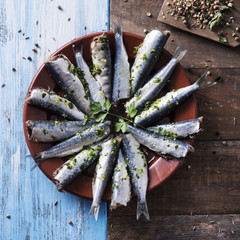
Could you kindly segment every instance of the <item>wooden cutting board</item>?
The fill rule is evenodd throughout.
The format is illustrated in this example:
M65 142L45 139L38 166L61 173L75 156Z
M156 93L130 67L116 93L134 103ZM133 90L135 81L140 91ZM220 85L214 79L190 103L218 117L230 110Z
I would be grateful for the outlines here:
M230 19L229 18L234 16L235 22L230 25L232 26L226 27L222 27L221 29L222 31L227 33L226 38L227 36L228 42L229 43L224 43L219 41L218 39L217 32L213 31L212 32L208 26L204 29L190 27L192 23L190 19L188 26L189 24L189 28L183 23L181 19L175 20L175 16L171 16L171 14L167 13L168 9L167 3L171 2L173 2L169 0L165 0L160 11L159 15L157 20L188 32L207 38L230 46L235 47L240 45L240 41L236 41L232 36L232 31L236 32L235 29L236 27L240 27L240 2L239 0L235 0L233 8L224 12L226 19ZM237 34L240 38L240 32L237 32Z

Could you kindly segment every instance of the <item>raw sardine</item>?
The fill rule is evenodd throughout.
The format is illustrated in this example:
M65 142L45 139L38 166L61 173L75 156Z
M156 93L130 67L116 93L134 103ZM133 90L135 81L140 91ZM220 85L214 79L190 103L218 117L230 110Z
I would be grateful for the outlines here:
M59 191L63 190L67 185L71 182L79 175L88 167L94 162L98 159L99 156L102 149L101 144L97 144L97 145L92 146L85 149L75 156L71 158L60 167L53 173L54 178L54 182L55 182Z
M111 202L110 209L114 209L121 205L122 205L126 206L130 199L131 195L130 177L129 177L127 169L127 165L125 160L122 154L122 150L120 149L119 149L117 162L116 166L114 170L112 188L112 198Z
M112 66L111 55L108 36L107 35L105 32L99 36L94 37L94 38L91 44L92 59L93 65L93 69L92 73L98 82L99 82L106 97L107 98L111 101L112 81Z
M152 103L150 107L146 110L143 111L135 117L134 122L139 125L144 126L150 126L158 121L175 109L176 107L187 99L194 93L199 90L205 88L210 87L216 84L216 82L209 82L205 81L206 78L208 74L206 72L193 84L189 86L171 91L161 98L158 99Z
M68 118L72 120L83 120L85 116L72 102L56 94L55 92L37 88L32 90L31 91L29 96L26 100L26 102L36 106L39 107L43 108L49 111L52 111L57 114L64 117Z
M102 151L99 158L95 171L95 175L94 175L92 187L93 191L93 200L91 208L89 213L88 218L92 216L93 214L95 217L96 222L97 220L100 206L102 197L105 189L110 178L113 172L113 170L115 166L116 158L118 151L118 149L121 139L117 138L112 138L104 143L102 145Z
M135 109L143 109L146 103L151 102L151 101L156 99L158 95L166 84L171 76L172 73L174 69L177 64L183 57L186 54L187 50L181 51L180 50L179 46L178 46L173 57L167 65L160 70L152 77L150 81L149 81L141 88L136 92L134 96L130 101L126 103L126 107L131 105L134 101L135 103Z
M99 83L92 75L87 64L83 58L82 51L83 53L83 40L77 45L73 45L73 48L76 61L78 69L79 68L83 71L85 80L88 85L88 86L90 93L90 99L92 103L95 102L100 102L100 103L103 107L104 101L104 93L103 93L101 85Z
M49 59L45 62L45 64L47 68L57 83L60 87L67 95L70 100L82 111L87 115L91 115L90 108L89 90L88 85L85 79L85 75L83 71L79 69L76 69L74 65L71 63L67 57L61 54L61 55L54 56Z
M200 123L202 123L203 117L200 117L200 118L184 121L173 123L157 125L156 126L148 127L147 130L157 133L166 137L170 135L172 135L176 137L177 138L182 138L190 136L195 134L199 132L200 130Z
M132 67L131 72L131 96L133 96L139 88L141 88L147 80L148 77L150 73L153 69L158 60L165 45L170 35L170 31L161 32L157 30L152 30L151 32L147 34L141 46L139 47L136 58Z
M128 124L127 131L133 134L134 136L138 141L138 142L161 155L168 154L177 158L185 157L189 151L193 152L194 148L190 145L186 143L179 140L173 139L176 137L173 135L169 135L168 138L163 136L159 134L153 133L150 131L148 131L133 127L129 125Z
M113 85L112 96L112 100L115 104L118 100L125 99L130 97L130 66L128 60L128 56L124 45L123 38L122 29L121 21L117 27L113 22L113 27L115 35L115 53L114 68Z
M80 133L58 144L47 150L34 155L33 156L34 159L37 165L41 163L46 159L52 158L55 157L63 157L71 155L79 152L85 147L90 145L103 139L110 134L110 126L111 122L110 121L106 121L106 122L94 125Z
M96 122L92 120L86 121L88 122L82 121L62 121L54 120L56 121L33 120L29 120L27 121L26 121L25 125L27 129L28 137L29 140L37 142L54 142L61 141L68 138L73 136L77 133L79 133L88 128Z
M148 171L147 162L146 158L144 154L141 150L139 142L134 138L132 134L126 134L122 141L123 151L123 153L130 171L131 179L133 185L136 192L137 198L137 213L136 215L137 221L142 213L145 216L147 220L149 220L149 216L146 199L146 194L148 183Z

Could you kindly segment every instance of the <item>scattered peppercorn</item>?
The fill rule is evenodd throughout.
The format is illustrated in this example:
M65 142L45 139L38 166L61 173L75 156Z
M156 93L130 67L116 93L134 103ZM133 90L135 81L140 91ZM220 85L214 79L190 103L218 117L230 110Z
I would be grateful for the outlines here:
M84 26L84 30L88 29L86 28L88 27Z
M224 81L223 77L219 76L221 75L216 75L218 76L215 76L214 81L217 82L223 82Z
M10 214L7 214L6 217L9 218L11 217Z
M11 69L13 70L11 71L16 72L16 69L14 68Z
M56 41L54 37L52 38L55 42Z
M174 17L176 20L180 20L188 27L189 22L191 19L191 27L196 28L204 29L208 27L213 30L218 26L228 26L235 21L234 17L230 17L229 21L227 21L225 16L222 12L232 7L233 7L233 0L229 1L223 0L209 0L205 1L199 0L190 0L186 1L180 0L172 0L172 2L167 2L167 13ZM224 37L224 42L227 42Z
M39 44L37 43L35 43L35 45L38 49L39 48Z
M144 33L147 34L148 32L148 30L146 29L144 29Z
M25 57L21 57L25 60L27 59Z
M41 38L41 34L39 34L39 38Z
M60 10L63 10L61 6L59 5L56 7Z
M30 56L26 58L29 59L27 60L32 61L32 58Z
M150 17L153 15L149 12L147 12L147 16Z
M58 203L58 201L55 201L54 205L55 207Z
M69 21L72 19L70 18L66 19Z
M68 222L71 226L72 222L70 219Z
M37 19L36 24L37 26L39 22L39 21Z
M25 37L25 40L27 40L31 37Z
M18 33L21 33L22 30L20 30L22 29L18 30Z
M1 86L1 88L5 87L5 86L4 82Z
M37 52L36 48L32 48L32 51L36 53L37 53Z

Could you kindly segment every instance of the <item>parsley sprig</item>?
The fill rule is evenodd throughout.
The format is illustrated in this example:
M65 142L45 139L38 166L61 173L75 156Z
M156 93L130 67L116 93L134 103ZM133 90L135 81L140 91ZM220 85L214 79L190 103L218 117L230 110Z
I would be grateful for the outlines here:
M118 132L122 131L122 133L125 133L127 131L127 127L128 123L134 123L132 119L136 116L137 112L137 111L135 108L135 104L134 102L127 107L125 112L130 115L130 119L124 117L113 113L111 112L110 111L112 105L108 99L105 99L103 106L99 103L101 102L95 102L90 105L90 110L94 117L97 122L101 122L102 123L108 115L110 115L118 118L118 122L116 122L115 127L115 131ZM139 125L142 129L143 127Z

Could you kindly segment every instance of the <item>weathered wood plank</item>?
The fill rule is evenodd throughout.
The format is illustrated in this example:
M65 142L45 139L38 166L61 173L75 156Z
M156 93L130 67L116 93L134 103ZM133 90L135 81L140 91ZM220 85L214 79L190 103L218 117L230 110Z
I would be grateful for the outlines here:
M129 220L127 221L120 216L115 216L115 220L108 228L108 240L128 240L135 239L152 240L165 239L178 240L187 239L191 240L206 239L210 240L211 239L239 239L240 233L240 214L234 214L232 215L195 215L191 216L187 215L165 216L164 215L158 216L152 216L149 222L142 219L137 223L135 223L135 219L129 215ZM131 227L128 226L131 224Z
M49 1L34 1L0 0L0 50L1 54L0 63L0 86L5 83L5 87L0 88L0 165L0 239L60 239L64 240L71 239L106 239L107 223L106 204L102 205L97 224L94 219L87 220L87 215L92 202L69 194L59 193L54 185L37 169L30 171L33 162L31 158L27 159L28 152L23 133L22 113L25 94L34 75L38 68L51 53L64 44L75 38L85 34L103 30L107 30L107 25L109 14L108 0L96 2L95 0ZM21 59L28 56L32 57L32 61ZM37 54L32 51L33 47L37 48ZM39 44L40 48L34 47L35 43ZM10 219L6 218L6 214L10 214ZM58 5L62 6L62 10L58 9ZM16 72L12 72L12 68L16 68ZM72 224L67 223L71 220ZM57 200L58 204L54 205Z
M171 32L171 36L166 45L166 49L173 53L177 45L180 43L182 48L188 49L188 56L192 57L185 57L182 61L184 67L204 68L207 65L212 68L239 68L240 54L240 47L234 48L222 45L221 43L217 43L211 40L200 37L194 35L159 22L157 18L163 2L163 0L156 1L152 0L143 1L133 0L124 1L112 0L110 8L111 16L111 21L117 22L122 18L123 30L144 36L144 29L150 30L153 29L158 29L162 30L169 29ZM151 12L152 17L147 16L147 12Z
M240 179L240 163L239 159L240 153L240 141L228 141L224 142L220 141L196 141L194 145L196 151L187 157L186 163L185 163L177 170L175 174L147 195L147 199L150 217L155 216L182 214L188 215L192 212L194 214L217 214L236 213L240 211L239 200L240 202L240 189L239 185ZM115 219L118 215L126 221L131 218L134 219L136 214L136 200L134 197L126 208L120 208L110 212L109 223L110 224L116 221Z
M240 140L240 130L239 126L240 122L240 114L239 110L240 106L240 79L239 77L240 73L240 69L209 69L212 75L207 78L213 81L216 76L223 76L223 82L219 82L216 86L206 89L200 91L196 93L197 104L198 110L198 116L203 116L204 120L203 121L202 127L204 131L198 135L198 139L203 140L213 140L226 139L231 140L235 139ZM188 76L192 83L196 81L200 74L206 71L206 69L194 69L187 72Z

